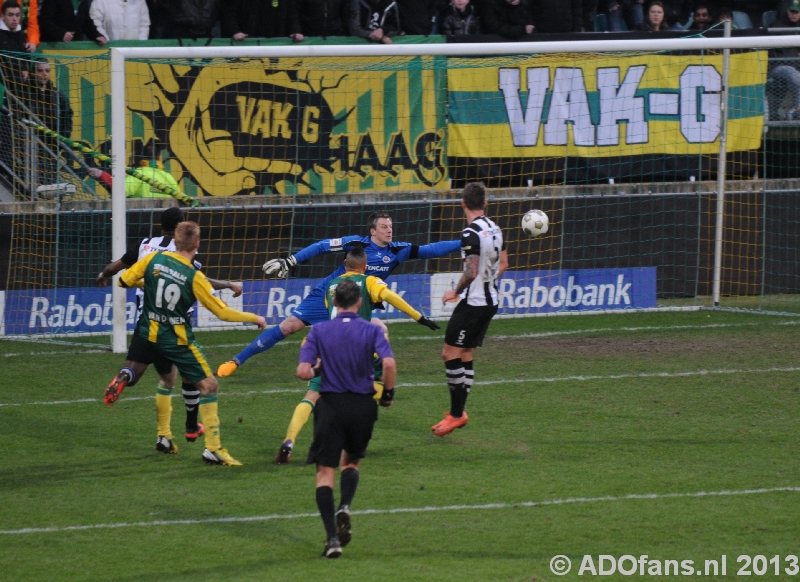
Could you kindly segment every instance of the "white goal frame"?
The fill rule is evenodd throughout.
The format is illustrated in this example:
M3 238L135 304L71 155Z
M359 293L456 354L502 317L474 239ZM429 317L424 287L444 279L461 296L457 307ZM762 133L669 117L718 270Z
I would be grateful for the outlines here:
M111 85L113 173L112 202L112 256L123 256L126 250L125 161L126 141L126 99L125 64L128 59L200 59L223 58L295 58L340 57L485 56L550 54L701 50L723 50L727 56L730 49L764 49L800 46L800 37L794 35L774 37L742 37L652 39L592 40L544 42L493 43L357 45L314 46L310 45L219 47L127 47L111 48ZM727 100L723 99L723 114L721 120L719 185L717 195L717 223L713 293L714 304L719 305L721 258L722 222L724 203L724 173ZM113 288L113 316L112 349L114 353L123 353L128 349L125 319L125 290L117 286L116 279ZM727 68L723 73L726 80L728 72ZM727 81L722 91L727 92Z

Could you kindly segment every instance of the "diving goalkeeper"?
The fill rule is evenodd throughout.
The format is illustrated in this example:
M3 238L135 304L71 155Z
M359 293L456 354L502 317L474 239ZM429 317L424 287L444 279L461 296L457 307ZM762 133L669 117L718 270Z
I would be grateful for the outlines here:
M286 277L291 267L324 253L348 251L355 246L363 246L367 259L366 274L385 280L399 264L407 260L437 258L460 250L461 240L442 241L419 246L404 242L393 242L392 220L387 212L372 213L368 220L369 236L363 237L356 235L319 241L284 259L271 259L261 267L266 274L275 274L279 277ZM249 358L270 348L287 337L301 330L306 326L329 320L324 298L328 283L345 272L345 268L342 264L337 270L327 277L294 309L293 313L279 324L263 332L249 345L232 359L219 366L217 373L220 377L230 376Z

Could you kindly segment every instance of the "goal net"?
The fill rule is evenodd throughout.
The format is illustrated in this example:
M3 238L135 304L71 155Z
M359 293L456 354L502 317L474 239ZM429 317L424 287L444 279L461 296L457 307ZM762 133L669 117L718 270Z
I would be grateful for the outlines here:
M74 113L72 137L93 152L110 153L123 167L159 170L158 179L203 204L185 212L204 229L200 260L209 277L243 282L245 293L239 298L223 295L235 307L264 314L272 324L287 316L316 283L343 260L339 254L323 255L295 267L287 281L265 277L259 268L266 259L285 256L321 239L367 233L368 214L385 209L393 216L395 240L421 245L458 238L464 224L458 189L478 179L490 188L489 216L504 230L511 266L499 284L501 316L515 317L572 312L723 307L779 312L800 312L795 244L797 172L790 156L772 155L767 130L773 130L770 105L785 109L791 87L772 82L773 54L800 41L758 37L759 49L748 48L754 39L690 39L489 45L411 45L391 47L272 47L180 49L116 49L122 68L103 57L45 56ZM78 161L71 164L75 177L92 188L49 195L29 189L0 216L9 231L1 330L6 337L73 338L107 344L114 312L130 331L135 312L130 292L116 311L110 289L95 287L96 273L130 247L159 232L161 210L177 201L123 173L114 173L120 199L128 193L127 211L113 210L111 190L87 175ZM439 296L458 281L462 267L458 253L435 259L407 261L387 282L427 315L446 317ZM550 228L544 236L530 239L520 228L521 215L535 207L549 214ZM199 309L196 325L209 329L229 327ZM111 169L90 152L80 161ZM403 316L389 309L381 315L390 319ZM780 124L794 123L783 112Z

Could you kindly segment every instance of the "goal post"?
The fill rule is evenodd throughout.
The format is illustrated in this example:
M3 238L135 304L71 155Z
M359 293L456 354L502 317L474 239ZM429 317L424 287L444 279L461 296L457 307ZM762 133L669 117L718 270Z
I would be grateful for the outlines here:
M736 37L730 38L621 39L542 43L223 47L131 47L111 49L110 56L85 59L48 54L77 113L73 138L113 157L111 193L98 183L92 204L62 198L36 201L0 216L13 227L10 274L49 260L39 271L72 269L54 281L10 275L3 296L5 337L76 337L91 334L122 352L133 324L130 292L115 286L82 295L101 268L146 237L158 234L161 212L176 200L130 201L132 180L125 167L156 169L204 206L184 211L204 229L200 260L209 277L243 282L246 293L231 306L259 312L276 324L342 259L338 254L321 256L296 266L287 282L265 277L260 268L265 260L294 253L317 240L364 233L370 211L389 210L395 225L395 239L418 245L457 239L464 222L458 199L464 183L480 179L489 187L489 215L504 229L512 265L500 286L501 317L655 309L735 308L800 314L800 264L789 255L800 214L791 200L798 190L790 156L767 156L764 134L777 111L784 111L790 99L767 101L775 92L766 51L800 47L799 37ZM388 282L428 316L447 317L438 298L463 269L457 252L446 257L406 262ZM534 207L548 213L550 232L534 240L524 235L518 224L523 214ZM200 309L196 321L201 329L229 329ZM37 290L52 287L46 303ZM69 236L92 227L93 236Z

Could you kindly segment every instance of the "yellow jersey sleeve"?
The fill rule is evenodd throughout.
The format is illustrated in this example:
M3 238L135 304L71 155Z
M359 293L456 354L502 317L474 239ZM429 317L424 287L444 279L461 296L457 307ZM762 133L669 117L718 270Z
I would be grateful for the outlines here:
M149 254L124 271L120 277L118 284L122 287L142 287L144 275L146 268L153 259L158 253L154 252Z
M367 277L367 288L370 292L370 296L375 303L385 301L403 313L409 316L416 321L421 317L421 313L416 310L396 293L390 290L385 282L374 276ZM376 280L378 284L373 283L371 284L371 280ZM377 295L373 295L373 289L376 294Z
M232 322L244 322L257 323L259 317L252 313L243 312L230 308L222 301L212 294L212 288L208 280L202 272L198 271L193 278L192 289L195 296L199 302L221 320Z
M368 276L366 279L366 288L370 298L373 303L382 302L381 295L384 289L388 289L385 282L377 277L373 276Z

